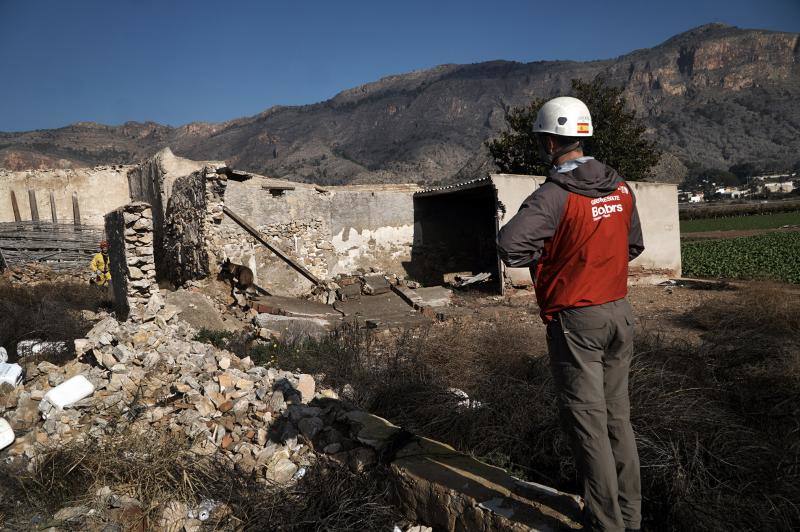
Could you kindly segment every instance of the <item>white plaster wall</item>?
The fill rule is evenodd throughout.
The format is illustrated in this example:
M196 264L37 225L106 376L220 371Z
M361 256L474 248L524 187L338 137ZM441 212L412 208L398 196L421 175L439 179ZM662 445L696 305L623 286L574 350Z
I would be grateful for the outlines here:
M333 235L331 241L337 254L337 263L332 267L331 275L351 272L360 267L368 266L370 262L382 262L399 266L404 262L410 261L414 232L413 224L382 227L373 230L362 228L360 231L352 227L344 228L337 234Z
M529 196L544 182L545 178L540 176L536 176L505 174L492 174L491 179L496 191L498 201L504 208L504 212L499 213L498 220L498 230L504 226L518 211L525 199ZM509 268L501 264L504 275L514 286L531 285L531 276L528 268Z
M671 277L680 277L682 271L680 241L679 215L677 199L677 185L645 182L629 182L637 201L637 207L642 226L645 250L638 258L631 262L631 269L640 268L646 270L657 270Z
M0 222L14 221L10 192L14 191L22 220L31 220L28 190L33 189L36 193L36 200L40 221L51 221L51 213L49 193L53 192L59 222L73 223L72 193L77 191L82 224L104 226L104 215L130 202L127 173L131 166L119 166L60 170L0 171Z
M681 271L680 235L678 214L677 185L670 184L630 181L629 183L636 197L646 251L630 264L632 272L641 273L651 272L679 278ZM545 181L545 177L502 174L493 174L491 178L497 192L498 199L506 208L505 213L499 217L499 227L504 226L518 211L523 201ZM526 268L504 268L504 276L515 285L526 285L531 283L530 271ZM661 280L656 276L653 280Z

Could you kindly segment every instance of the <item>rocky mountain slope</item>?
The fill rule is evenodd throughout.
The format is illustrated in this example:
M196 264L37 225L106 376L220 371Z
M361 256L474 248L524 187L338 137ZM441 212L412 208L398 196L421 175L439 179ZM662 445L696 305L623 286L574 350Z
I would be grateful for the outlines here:
M711 167L727 168L733 163L751 161L790 168L800 157L800 35L709 24L679 35L653 48L638 50L614 59L585 62L557 61L524 63L497 61L465 65L447 65L395 76L344 91L328 101L306 106L271 108L257 115L216 124L194 123L178 127L132 122L116 127L82 122L59 129L0 134L0 165L13 169L135 162L168 145L176 154L196 159L222 159L241 169L279 177L327 184L361 182L439 182L479 175L491 167L482 143L505 128L504 109L525 104L534 96L552 96L568 92L571 79L601 76L624 88L629 103L643 118L663 149L684 162L695 161Z

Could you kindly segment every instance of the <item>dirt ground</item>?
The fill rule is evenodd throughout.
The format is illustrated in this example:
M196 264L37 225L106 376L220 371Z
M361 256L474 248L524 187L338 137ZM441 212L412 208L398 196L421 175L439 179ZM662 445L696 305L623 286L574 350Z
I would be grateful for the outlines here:
M683 317L699 305L710 300L732 301L738 285L709 282L707 283L690 283L684 286L639 285L630 287L628 297L635 312L638 333L658 334L668 338L680 338L686 340L697 340L698 330L694 327L687 325ZM518 289L508 291L505 297L497 296L489 296L475 292L458 292L454 298L455 304L464 315L483 321L518 320L522 323L530 324L537 345L546 347L545 336L545 326L539 316L539 310L533 290Z

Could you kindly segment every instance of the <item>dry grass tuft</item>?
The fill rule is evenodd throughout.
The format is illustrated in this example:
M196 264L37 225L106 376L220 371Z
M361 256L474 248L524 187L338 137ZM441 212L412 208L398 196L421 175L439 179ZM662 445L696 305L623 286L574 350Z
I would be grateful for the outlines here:
M686 322L707 330L703 346L677 342L646 332L638 337L631 375L632 416L641 456L644 491L645 527L654 530L790 530L800 528L800 425L797 327L800 305L798 298L773 285L759 285L734 293L735 303L709 302L686 317ZM441 440L530 479L577 492L578 485L569 450L559 428L553 387L544 345L521 323L508 319L493 322L442 324L383 342L362 331L346 329L330 340L284 345L278 357L306 371L325 374L329 385L353 387L349 398L362 407L418 433ZM474 402L466 405L453 388L465 391Z
M201 460L188 453L191 440L166 433L137 434L123 429L117 436L80 443L72 443L45 451L40 455L33 472L15 476L4 474L1 479L10 496L0 497L0 514L5 513L8 519L20 522L20 507L30 514L32 509L49 515L66 506L84 505L97 510L91 519L97 523L111 522L120 517L101 503L96 495L99 489L108 485L116 496L133 497L141 503L140 512L126 514L128 520L132 514L139 521L124 523L127 528L142 525L146 530L155 527L167 502L176 501L192 509L206 499L223 503L229 508L214 525L219 529L262 530L387 530L402 519L391 504L391 488L384 471L379 469L368 474L354 474L342 465L322 460L309 467L305 476L292 486L278 486L238 472L229 460L216 456Z
M107 304L104 292L86 284L68 282L42 283L30 286L19 286L0 280L0 345L8 350L10 358L15 359L17 343L23 340L34 339L49 341L66 341L69 345L74 339L82 337L91 327L91 323L83 319L80 314L81 310L96 311ZM69 353L60 353L62 358L69 357ZM54 362L60 361L51 357L45 357Z

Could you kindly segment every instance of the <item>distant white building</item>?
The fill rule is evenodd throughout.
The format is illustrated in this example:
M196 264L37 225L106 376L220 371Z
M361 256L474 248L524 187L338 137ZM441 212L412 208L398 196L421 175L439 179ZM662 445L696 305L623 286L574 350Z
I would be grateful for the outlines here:
M741 190L735 187L724 187L716 189L716 193L723 197L732 199L736 199L744 197L747 193L747 190Z
M766 183L763 184L763 188L767 190L771 193L788 193L793 191L795 187L793 181L782 181L784 182Z

